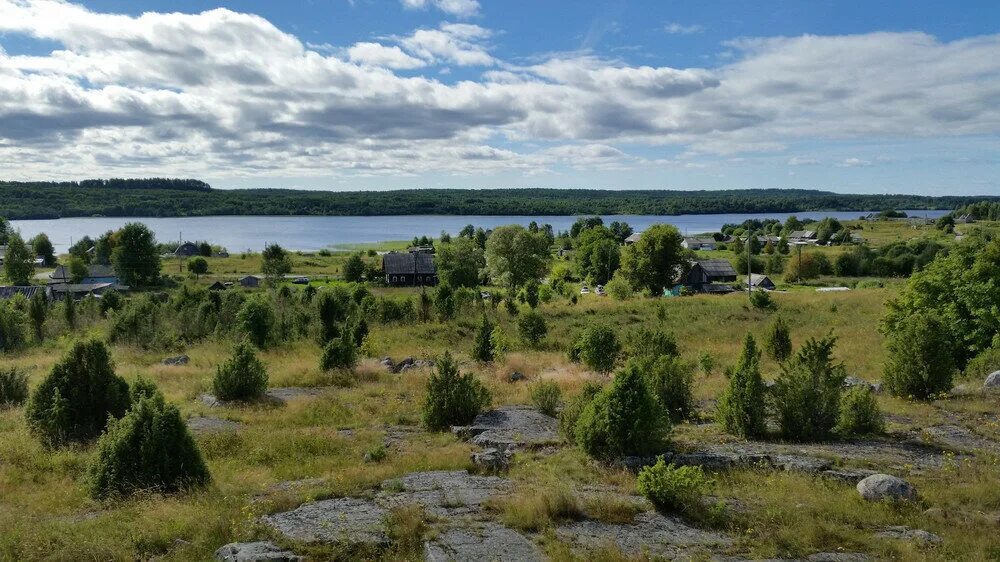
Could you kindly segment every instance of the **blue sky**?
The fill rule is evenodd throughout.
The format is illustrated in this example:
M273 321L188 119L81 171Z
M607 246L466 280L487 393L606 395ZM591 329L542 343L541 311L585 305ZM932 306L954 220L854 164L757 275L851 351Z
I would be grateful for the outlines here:
M934 194L1000 194L1000 2L551 2L458 0L167 2L0 0L0 168L8 179L172 175L204 178L217 187L291 187L341 190L422 187L563 187L686 189L796 187L851 192L896 192Z

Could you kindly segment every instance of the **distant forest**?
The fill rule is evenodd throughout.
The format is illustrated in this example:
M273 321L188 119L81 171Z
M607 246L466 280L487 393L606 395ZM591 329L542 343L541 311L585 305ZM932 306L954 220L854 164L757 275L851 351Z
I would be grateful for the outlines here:
M823 211L874 211L890 209L956 209L985 200L1000 201L1000 197L934 197L910 195L860 195L796 189L770 189L699 191L548 189L426 189L340 192L270 189L218 190L199 180L151 178L94 180L75 182L0 182L0 215L12 219L32 219L101 216L142 216L161 217L227 215L312 215L345 216L437 214L446 215L549 215L633 214L659 215Z

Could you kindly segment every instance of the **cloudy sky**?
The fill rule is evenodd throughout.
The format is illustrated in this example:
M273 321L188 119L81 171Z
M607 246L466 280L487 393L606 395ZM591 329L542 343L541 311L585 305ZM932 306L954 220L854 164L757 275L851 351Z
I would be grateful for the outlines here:
M898 192L932 194L1000 194L1000 1L939 2L731 1L379 0L101 1L0 0L0 179L38 179L164 175L202 178L219 187L289 187L327 189L378 189L412 187L564 187L685 189L796 187L852 192Z

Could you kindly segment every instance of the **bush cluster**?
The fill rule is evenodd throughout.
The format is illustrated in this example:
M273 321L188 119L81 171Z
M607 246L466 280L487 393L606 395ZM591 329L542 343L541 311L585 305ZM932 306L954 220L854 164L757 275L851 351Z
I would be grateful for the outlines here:
M327 371L338 369L349 370L354 368L357 363L357 348L350 335L345 334L344 336L333 339L324 347L320 362L320 370Z
M584 407L574 428L574 439L586 453L598 458L617 458L627 455L655 452L664 442L670 427L669 419L663 407L649 389L642 372L634 365L629 365L615 375L613 382L602 390Z
M472 373L460 374L457 365L448 351L436 362L436 371L429 377L426 388L427 394L423 407L423 423L429 430L444 430L453 425L468 425L482 411L489 406L491 399L490 393Z
M532 386L531 391L532 402L538 410L547 415L552 416L556 416L561 398L561 390L557 383L553 381L539 381Z
M837 432L844 436L878 434L885 432L885 421L874 394L870 389L862 386L856 386L844 392L841 398L837 426Z
M837 424L840 411L840 400L847 369L842 364L833 362L832 356L836 338L829 336L819 340L809 339L791 360L782 365L782 369L771 391L782 437L796 441L814 441L829 438Z
M954 374L956 370L948 329L940 318L929 314L918 313L897 324L898 330L890 333L887 343L888 356L883 376L884 383L889 392L896 396L925 400L951 389Z
M760 353L757 348L755 339L748 333L745 338L740 358L737 364L726 371L729 383L718 400L717 415L720 424L726 432L746 438L755 438L764 435L766 430L766 417L765 403L766 391L760 371Z
M661 455L653 466L643 467L637 478L637 486L638 492L648 498L659 510L677 512L687 512L701 508L701 500L711 487L712 481L699 466L680 466L668 465Z
M245 339L236 344L232 356L217 368L216 374L213 380L213 391L216 397L221 400L251 400L259 398L264 394L267 388L268 376L265 366L256 356L252 344Z
M14 407L22 404L27 400L28 392L27 375L15 367L11 367L6 369L0 369L0 408Z

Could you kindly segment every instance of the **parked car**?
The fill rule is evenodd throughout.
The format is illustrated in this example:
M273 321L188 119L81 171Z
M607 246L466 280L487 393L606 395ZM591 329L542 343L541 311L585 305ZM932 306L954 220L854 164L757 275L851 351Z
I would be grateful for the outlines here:
M603 285L597 285L595 291L596 294L600 296L604 296L607 294L604 289Z
M583 285L580 291L581 294L589 294L590 292L589 286Z
M309 284L310 280L306 277L296 277L291 283L304 285L305 284Z
M487 291L482 291L481 294L481 298L484 300L490 300L492 297L491 293Z

